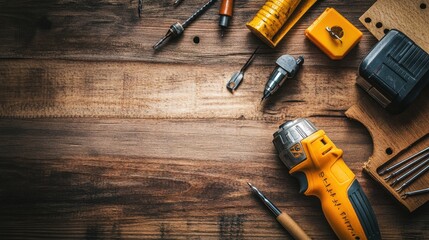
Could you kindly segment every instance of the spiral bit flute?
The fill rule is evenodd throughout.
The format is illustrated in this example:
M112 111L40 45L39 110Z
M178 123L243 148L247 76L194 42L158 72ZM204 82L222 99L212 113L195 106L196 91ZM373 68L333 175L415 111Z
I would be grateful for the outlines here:
M161 38L153 47L153 49L157 49L165 42L169 39L173 37L176 37L182 34L187 26L198 17L204 13L208 8L216 2L216 0L211 0L208 2L187 19L182 24L178 22L170 26L169 30L167 32L164 37Z

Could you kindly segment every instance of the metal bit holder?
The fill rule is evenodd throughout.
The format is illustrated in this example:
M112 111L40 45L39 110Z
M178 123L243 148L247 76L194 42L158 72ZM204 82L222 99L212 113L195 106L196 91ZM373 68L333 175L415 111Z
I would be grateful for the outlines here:
M238 87L241 83L244 77L244 73L246 70L250 65L255 57L258 50L260 46L258 46L246 62L240 70L240 71L233 74L231 78L228 82L226 86L227 88L230 92L234 92Z

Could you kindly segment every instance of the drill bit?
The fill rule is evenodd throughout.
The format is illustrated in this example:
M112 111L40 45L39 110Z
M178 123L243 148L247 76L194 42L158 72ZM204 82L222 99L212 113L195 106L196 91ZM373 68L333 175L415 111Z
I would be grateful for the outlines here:
M408 192L406 192L400 196L402 197L400 198L404 199L408 197L408 196L421 195L419 194L429 193L429 188L425 188L427 189L422 189L414 191Z
M418 163L423 159L429 156L429 153L427 153L415 159L399 169L392 173L383 179L388 180L392 178L392 177L396 176L413 166Z
M428 165L425 167L412 177L404 183L398 188L396 190L397 192L401 192L402 190L408 186L422 175L428 170L429 170L429 165Z
M238 87L243 79L245 70L248 68L255 57L257 52L260 47L261 46L258 46L240 70L239 72L234 73L230 80L228 82L226 86L229 91L234 92Z
M411 156L408 157L393 165L381 171L377 174L382 175L391 171L401 166L407 162L411 160L415 157L429 150L429 147L426 148L416 153Z
M249 182L247 182L253 193L261 199L262 201L270 210L275 216L277 221L291 234L293 238L298 239L300 239L309 240L310 238L300 227L288 214L283 212L283 213L261 192Z
M186 20L182 23L182 24L178 22L170 26L169 30L167 32L164 37L161 38L153 47L155 50L171 37L176 37L182 34L187 26L198 17L204 13L208 8L216 2L216 0L209 0L206 4L199 9Z
M410 170L403 175L394 180L390 185L391 186L395 186L396 184L397 183L401 181L409 176L415 172L420 168L429 162L429 158L426 159Z

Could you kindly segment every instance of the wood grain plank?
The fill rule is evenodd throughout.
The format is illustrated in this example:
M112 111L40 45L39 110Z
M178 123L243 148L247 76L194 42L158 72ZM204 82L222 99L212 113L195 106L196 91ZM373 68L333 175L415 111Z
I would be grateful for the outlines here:
M226 84L230 77L240 66L219 65L208 67L204 65L194 65L191 71L186 65L170 64L154 64L135 62L103 62L44 60L0 60L0 88L5 90L0 92L0 116L7 117L114 117L137 118L171 118L192 119L205 118L264 119L274 121L282 120L286 117L292 118L314 116L344 116L344 112L360 97L360 93L355 86L356 68L344 68L304 65L296 78L287 80L283 87L270 99L261 106L260 101L265 83L274 66L253 66L246 72L244 81L234 95L226 90Z
M429 175L423 175L401 192L395 191L405 180L391 187L392 181L404 174L400 174L389 181L384 179L390 174L381 175L377 173L382 170L416 153L429 146L429 104L428 100L429 88L426 88L420 95L404 112L394 115L390 114L381 107L374 99L366 98L361 99L346 112L347 116L360 122L367 128L373 139L374 145L374 152L365 164L364 169L378 182L411 212L420 206L429 201L429 195L425 195L415 196L411 198L402 199L401 195L405 192L425 189L429 184Z
M235 1L234 17L229 30L225 37L221 38L218 23L218 13L219 3L217 3L187 29L182 37L169 43L160 51L155 53L152 48L153 44L164 35L170 25L178 21L183 21L192 13L202 5L204 1L189 0L174 9L170 1L144 1L143 16L140 20L137 15L137 0L124 1L112 0L88 1L64 0L26 1L13 1L1 0L0 5L0 43L0 58L37 58L58 59L125 60L166 63L207 64L214 64L222 62L244 62L248 54L261 43L245 26L265 1L251 1L239 0ZM275 50L269 50L270 54L286 53L311 55L310 61L329 66L346 65L355 67L376 41L365 27L360 24L358 18L375 1L336 1L320 1L302 18ZM304 37L304 30L322 13L325 8L333 6L362 31L367 34L362 40L362 44L350 53L351 57L342 62L326 61L327 57ZM195 45L192 39L196 36L200 36L200 43Z
M427 8L429 4L429 0L422 0L418 1L410 0L402 1L383 0L378 1L359 18L362 24L367 27L372 34L379 40L391 29L395 29L401 31L411 39L425 51L429 53L429 43L427 40L429 37L429 33L426 31L429 20L429 16ZM396 14L390 14L394 12Z
M287 234L258 200L253 198L245 181L251 181L268 195L282 209L288 212L306 231L311 237L319 239L333 239L334 234L324 219L317 199L306 197L298 193L298 184L287 172L286 168L277 157L270 137L279 124L260 121L238 120L150 120L130 119L126 120L78 119L66 119L12 120L2 119L0 123L0 211L0 237L21 239L29 237L126 238L164 239L258 239L262 238L283 239ZM408 220L407 213L394 205L394 200L388 198L368 176L362 174L361 167L371 150L370 139L361 125L342 118L311 118L317 126L324 129L336 144L345 151L345 161L356 175L374 208L380 223L382 234L388 236L421 237L429 220L425 214L426 207L412 215L413 221Z

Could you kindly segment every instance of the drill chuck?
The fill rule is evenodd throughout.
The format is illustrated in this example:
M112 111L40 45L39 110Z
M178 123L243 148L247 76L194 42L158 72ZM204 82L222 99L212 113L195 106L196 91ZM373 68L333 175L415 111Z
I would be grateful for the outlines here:
M309 136L319 130L309 121L303 118L300 118L295 120L286 122L279 127L278 131L273 134L274 139L273 142L275 146L279 153L279 156L283 163L287 166L289 170L291 169L306 159L306 155L302 149L301 141Z

